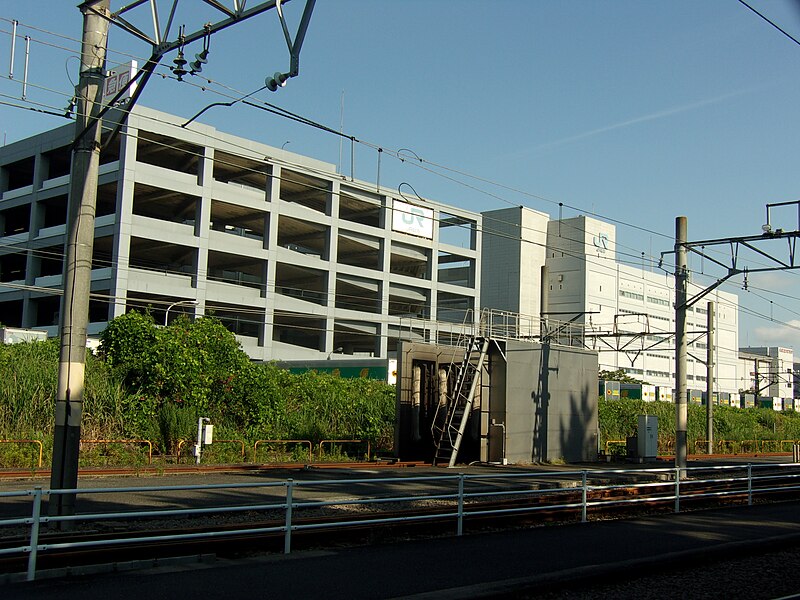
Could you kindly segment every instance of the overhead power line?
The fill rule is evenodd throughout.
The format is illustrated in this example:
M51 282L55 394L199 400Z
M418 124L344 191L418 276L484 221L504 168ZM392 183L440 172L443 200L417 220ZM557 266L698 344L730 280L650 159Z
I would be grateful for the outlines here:
M800 41L794 37L774 22L743 0L738 0L740 3L750 10L769 24L784 35L797 44L800 45Z

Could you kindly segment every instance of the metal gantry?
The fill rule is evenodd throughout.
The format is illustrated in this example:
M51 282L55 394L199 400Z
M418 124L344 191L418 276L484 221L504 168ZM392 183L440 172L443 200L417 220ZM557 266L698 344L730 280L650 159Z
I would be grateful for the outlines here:
M686 326L687 310L715 289L734 276L744 275L744 289L747 289L748 274L798 269L800 265L797 261L797 240L800 235L800 201L766 204L766 222L762 227L762 234L705 240L690 242L687 237L687 218L682 216L676 218L676 231L674 251L662 253L662 257L671 253L675 254L675 281L676 361L675 365L676 381L676 466L685 470L688 450L686 438L688 393L687 388L687 351ZM687 287L689 277L688 258L689 253L695 254L727 271L717 281L692 296L688 296ZM787 231L772 225L771 216L772 208L797 206L797 222L793 231ZM729 247L729 258L727 262L709 255L705 250L721 246ZM781 246L786 254L776 252ZM711 405L711 397L706 402Z
M185 34L185 25L181 25L178 35L169 40L179 0L172 0L166 26L162 29L157 0L136 0L115 11L110 8L111 0L85 0L79 7L83 15L83 30L79 81L76 91L77 102L75 138L73 142L67 230L68 236L65 252L64 303L60 328L61 346L56 404L51 484L52 489L76 489L78 462L83 403L86 339L89 317L89 294L103 115L116 104L138 79L138 84L128 103L128 108L136 103L147 81L165 54L177 49L178 53L173 71L180 79L187 61L182 57L185 44L204 39L203 49L207 54L209 37L214 33L274 8L278 14L290 55L289 68L286 73L277 72L261 89L271 89L276 77L282 82L298 74L300 52L316 0L308 0L293 40L281 9L282 0L268 0L247 8L247 0L230 0L229 6L219 0L205 0L206 4L222 13L225 17L215 23L207 22L189 34ZM103 92L106 74L106 55L109 23L151 44L152 54L144 66L103 106ZM149 35L129 21L126 15L144 4L149 7L153 33ZM75 494L62 494L49 507L51 514L68 515L74 512ZM111 142L125 122L123 116L105 141L106 146ZM205 59L198 55L197 70Z

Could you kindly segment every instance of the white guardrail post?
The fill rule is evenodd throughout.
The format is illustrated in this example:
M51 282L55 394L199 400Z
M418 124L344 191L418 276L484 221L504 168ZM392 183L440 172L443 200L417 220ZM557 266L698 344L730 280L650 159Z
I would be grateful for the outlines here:
M33 489L33 497L32 516L30 536L30 550L28 558L27 577L27 581L33 581L35 578L39 539L40 522L42 498L42 487L38 486Z
M752 464L748 463L747 467L748 487L748 506L752 506L753 499L752 496L753 492L752 481Z
M675 470L675 513L680 513L680 485L681 473L682 471L680 467L676 467Z
M462 536L463 532L464 503L464 486L465 476L463 473L458 476L458 493L457 526L457 536Z
M288 555L291 551L292 512L293 506L293 493L294 483L293 479L289 478L286 485L286 498L285 521L284 553Z
M582 474L582 510L581 519L582 523L587 523L587 503L588 499L587 478L587 471L583 469Z

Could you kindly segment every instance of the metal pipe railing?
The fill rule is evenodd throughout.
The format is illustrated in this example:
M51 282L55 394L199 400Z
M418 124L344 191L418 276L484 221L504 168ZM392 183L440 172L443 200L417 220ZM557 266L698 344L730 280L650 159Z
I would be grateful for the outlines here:
M406 477L337 479L304 481L292 479L255 483L43 490L39 489L0 493L0 498L28 497L32 499L30 516L0 520L0 526L30 526L30 544L0 550L0 555L28 554L27 580L35 580L37 558L41 552L89 547L99 545L214 538L245 533L283 532L284 538L283 551L290 554L293 531L454 518L456 536L463 535L465 521L473 516L527 514L542 510L579 510L581 523L589 521L589 509L614 505L674 502L674 513L680 513L681 501L746 494L750 506L755 494L800 489L800 465L794 463L672 468L583 470L577 471L439 475ZM105 540L41 543L41 524L155 517L234 513L255 510L282 511L283 525L251 528L243 524L240 529ZM244 490L259 489L284 491L269 499L258 493L256 502L231 505L87 513L64 516L41 515L42 499L60 494L166 494L183 491ZM295 522L295 510L334 506L376 506L388 503L403 505L405 514L383 515L347 521L332 517L327 521L299 523ZM544 494L560 497L554 504L487 508L479 502L481 498L501 496L530 499ZM604 497L598 492L634 487L636 493L625 497ZM422 507L431 502L441 504L442 511L412 514L409 509ZM778 478L788 481L787 485L777 486L772 483ZM398 490L398 486L413 486L412 490ZM362 483L368 492L356 493ZM636 481L618 481L634 476ZM225 496L241 498L241 493Z
M38 446L38 457L37 468L41 468L43 463L43 445L40 440L26 439L8 439L6 440L0 440L0 443L9 444L33 444Z

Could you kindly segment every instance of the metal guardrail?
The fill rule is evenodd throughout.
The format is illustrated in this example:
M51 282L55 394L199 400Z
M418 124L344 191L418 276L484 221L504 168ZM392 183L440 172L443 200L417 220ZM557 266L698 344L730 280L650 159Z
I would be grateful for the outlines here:
M609 453L609 450L611 445L621 445L624 447L626 446L627 442L626 440L607 440L605 443L605 453L608 457Z
M458 474L435 476L341 479L299 481L293 480L254 483L55 490L35 489L0 493L0 499L28 497L32 500L30 516L0 520L0 526L26 526L30 528L30 544L0 549L0 555L28 554L26 579L35 580L38 554L42 552L134 543L219 538L230 535L283 532L283 553L291 553L292 533L304 530L430 520L452 519L456 536L462 535L465 520L473 516L527 514L543 510L573 510L580 513L581 522L587 522L589 508L651 502L674 503L674 513L680 513L682 501L745 495L750 506L756 493L800 490L800 463L754 464L707 467L637 469L618 469L547 472L497 473L476 475ZM40 539L41 526L48 524L121 520L142 517L162 517L243 512L273 510L283 512L283 525L234 529L196 533L153 535L143 537L44 543ZM279 496L273 502L191 508L84 513L66 516L49 516L41 514L43 497L70 494L148 494L181 491L242 490L247 488L283 489L283 497ZM294 520L294 510L336 506L377 506L393 503L419 508L434 502L444 510L434 513L409 513L402 516L380 516L352 521L331 520L299 523ZM552 498L565 497L562 503L487 508L480 500L507 498L529 500L544 495ZM634 489L630 496L606 495L590 496L593 491ZM329 495L301 499L296 493L307 486L309 495L327 491ZM359 495L360 483L366 491ZM779 477L785 483L776 487ZM336 492L337 486L345 491Z
M308 463L314 463L314 444L308 440L280 439L256 440L253 447L253 463L257 462L258 449L260 445L302 445L308 448ZM84 439L79 443L89 445L114 444L138 444L147 446L147 465L152 464L153 456L153 444L150 440L136 439ZM372 448L369 440L349 439L323 440L318 444L318 453L317 457L320 461L324 454L324 449L327 444L332 446L347 444L361 444L366 446L365 457L370 457ZM0 444L34 444L38 446L38 455L37 468L41 468L43 464L43 443L39 440L17 439L0 439ZM246 461L247 456L246 445L243 440L233 439L215 439L214 444L230 443L239 445L242 462ZM183 445L194 441L185 439L178 440L176 452L179 459Z
M770 454L792 453L794 446L800 444L800 440L755 439L749 440L739 440L717 439L713 441L715 453L724 454ZM673 453L674 440L670 438L659 439L659 455L668 455ZM693 441L694 453L706 454L708 441L704 439L697 439ZM627 440L605 440L605 455L609 455L610 447L614 445L625 445Z
M42 468L43 458L43 445L40 440L22 439L11 439L7 440L0 440L0 443L17 444L31 444L38 445L38 468Z

